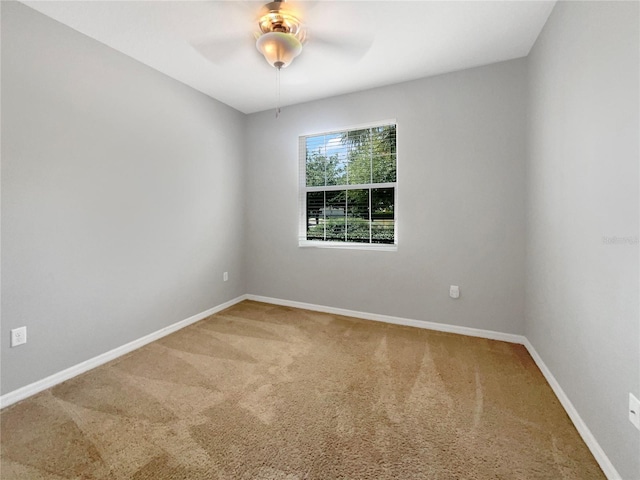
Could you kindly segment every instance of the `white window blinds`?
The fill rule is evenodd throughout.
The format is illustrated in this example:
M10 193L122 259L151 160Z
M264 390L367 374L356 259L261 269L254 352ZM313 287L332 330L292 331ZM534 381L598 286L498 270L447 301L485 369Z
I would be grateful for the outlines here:
M396 225L395 210L397 191L396 123L384 123L376 126L325 133L300 137L300 245L313 245L319 242L363 247L369 245L382 247L396 245Z

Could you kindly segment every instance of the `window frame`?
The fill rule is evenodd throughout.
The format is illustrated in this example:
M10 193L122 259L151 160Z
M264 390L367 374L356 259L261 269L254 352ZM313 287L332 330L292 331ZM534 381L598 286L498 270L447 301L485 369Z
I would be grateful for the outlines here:
M299 197L298 201L299 209L299 227L298 246L306 248L319 248L379 251L398 251L398 178L399 173L398 148L398 123L396 119L388 119L365 124L353 125L337 129L300 134L298 138L299 146L298 152L299 160ZM395 182L341 185L306 186L306 138L314 136L339 134L355 130L388 126L394 125L396 132L396 147L395 160L396 178ZM394 202L393 206L394 216L394 242L386 244L382 243L375 243L317 240L307 240L307 192L345 191L366 189L370 192L374 189L383 189L386 188L394 188ZM369 199L369 211L371 208L371 193Z

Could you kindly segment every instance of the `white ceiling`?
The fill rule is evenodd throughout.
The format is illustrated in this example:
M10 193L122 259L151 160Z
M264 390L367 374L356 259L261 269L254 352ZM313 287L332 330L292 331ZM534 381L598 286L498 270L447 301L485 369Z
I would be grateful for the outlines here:
M301 54L281 75L281 105L288 105L526 56L530 50L554 6L556 1L394 1L338 1L334 0L292 1L287 3L297 10L308 32L308 39ZM256 48L253 33L257 30L256 17L264 1L33 1L23 0L25 4L133 58L245 113L249 113L274 108L276 101L276 70L268 65Z

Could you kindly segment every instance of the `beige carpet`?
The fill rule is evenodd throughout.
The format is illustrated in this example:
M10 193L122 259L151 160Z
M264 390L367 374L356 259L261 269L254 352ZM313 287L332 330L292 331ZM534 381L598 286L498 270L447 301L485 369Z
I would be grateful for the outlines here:
M96 369L10 407L1 412L1 479L69 479L332 479L604 479L599 467L523 346L246 301Z

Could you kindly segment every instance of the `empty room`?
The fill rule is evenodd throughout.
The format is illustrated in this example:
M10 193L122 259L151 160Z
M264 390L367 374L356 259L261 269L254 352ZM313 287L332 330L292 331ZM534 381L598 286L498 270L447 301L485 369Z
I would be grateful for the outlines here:
M1 1L1 160L0 477L4 479L258 479L262 480L393 479L640 480L640 2L636 1L171 1L9 1Z

